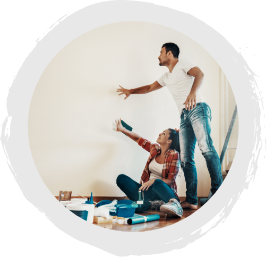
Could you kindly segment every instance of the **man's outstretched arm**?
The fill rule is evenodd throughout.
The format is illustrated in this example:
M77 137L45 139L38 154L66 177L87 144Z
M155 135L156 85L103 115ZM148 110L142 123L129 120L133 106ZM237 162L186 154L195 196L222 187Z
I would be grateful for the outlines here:
M116 90L119 94L120 95L125 94L125 98L124 99L128 98L131 94L144 94L149 93L151 92L159 89L163 87L156 81L153 84L140 87L132 89L126 89L120 86L120 88Z

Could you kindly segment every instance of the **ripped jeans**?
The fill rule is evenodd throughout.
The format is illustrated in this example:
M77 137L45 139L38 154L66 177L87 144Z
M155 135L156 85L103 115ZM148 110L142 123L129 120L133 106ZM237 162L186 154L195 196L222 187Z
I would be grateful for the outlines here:
M186 202L194 205L198 204L197 191L197 186L198 182L197 177L197 172L194 159L195 146L197 141L200 149L206 161L207 166L211 179L211 189L210 191L212 195L215 193L222 183L223 181L221 170L220 160L218 155L213 145L213 142L210 135L211 131L210 125L211 117L211 111L209 106L205 103L197 103L196 107L191 110L187 110L183 109L181 116L180 131L179 131L181 154L180 152L181 160L181 166L184 172L185 179L186 183Z

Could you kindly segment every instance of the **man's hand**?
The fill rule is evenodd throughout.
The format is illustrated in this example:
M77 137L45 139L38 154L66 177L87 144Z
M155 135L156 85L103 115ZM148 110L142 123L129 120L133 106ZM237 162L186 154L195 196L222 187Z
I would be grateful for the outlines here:
M186 73L189 74L191 76L195 77L192 87L192 88L186 100L183 104L185 105L185 109L188 110L192 110L195 106L196 108L196 93L199 88L201 85L203 81L204 75L202 71L201 71L199 67L193 67Z
M117 92L121 93L119 95L125 94L126 98L125 96L124 100L130 96L131 95L130 90L124 88L120 86L119 87L121 88L117 89Z
M190 92L190 93L187 98L185 102L183 104L185 105L185 109L188 110L192 110L195 106L196 108L196 93L194 92Z
M146 190L147 191L152 184L153 186L153 184L155 180L151 180L147 182L142 185L139 189L141 191L145 191Z

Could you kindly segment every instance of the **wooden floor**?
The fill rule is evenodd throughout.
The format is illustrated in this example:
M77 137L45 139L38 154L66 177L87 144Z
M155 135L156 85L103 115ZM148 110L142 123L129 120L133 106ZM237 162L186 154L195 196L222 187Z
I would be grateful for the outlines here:
M198 205L198 209L196 210L184 209L182 218L173 218L159 211L149 211L142 213L139 214L142 215L147 215L158 214L160 215L160 219L156 221L152 221L150 222L131 225L124 225L116 223L96 224L95 225L103 228L112 230L130 232L142 232L149 231L162 228L169 226L186 218L192 214L196 211L202 206ZM99 202L102 200L111 200L118 199L116 200L129 199L126 197L96 197L98 196L94 197L94 202ZM180 200L183 201L185 200L185 197L180 197ZM74 196L71 198L81 198L78 196Z
M139 214L142 215L147 215L158 214L160 215L160 219L156 221L154 221L143 223L131 225L124 225L116 223L100 224L95 224L96 226L100 226L100 227L112 230L130 232L142 232L154 230L166 227L171 225L184 219L194 213L197 210L184 210L182 218L170 218L165 214L158 211L149 211L142 213Z

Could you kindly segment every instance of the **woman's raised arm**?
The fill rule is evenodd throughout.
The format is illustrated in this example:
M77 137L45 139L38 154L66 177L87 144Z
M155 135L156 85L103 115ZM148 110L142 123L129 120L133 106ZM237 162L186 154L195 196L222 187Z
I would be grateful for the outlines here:
M113 129L119 132L122 132L123 133L133 140L138 143L141 137L137 134L128 130L122 126L121 121L121 119L117 120L115 120L116 127Z

